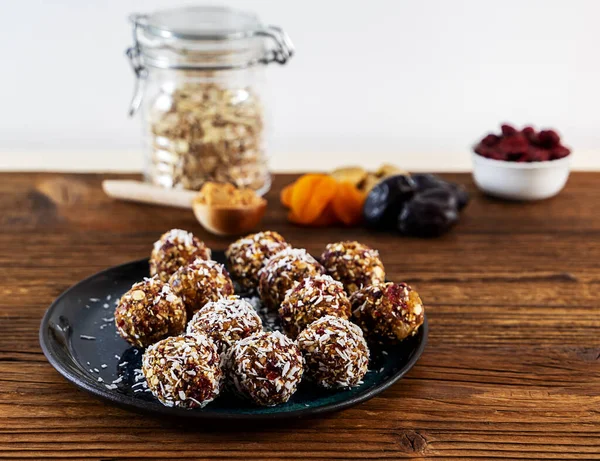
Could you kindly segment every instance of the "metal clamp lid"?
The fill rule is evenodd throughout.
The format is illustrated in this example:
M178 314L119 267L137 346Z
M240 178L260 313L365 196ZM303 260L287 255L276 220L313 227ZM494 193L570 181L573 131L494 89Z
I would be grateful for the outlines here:
M133 45L126 50L126 56L128 57L135 76L134 93L129 108L129 117L135 115L142 102L149 67L178 70L196 70L217 71L247 68L259 64L265 65L274 62L284 65L294 54L294 47L289 37L279 26L263 26L241 36L232 39L246 39L254 37L263 37L271 41L272 46L266 48L264 55L241 63L220 65L207 65L187 64L183 65L178 63L159 62L146 59L141 45L139 41L139 32L148 28L148 15L134 14L129 17L133 25ZM206 37L210 40L215 37Z

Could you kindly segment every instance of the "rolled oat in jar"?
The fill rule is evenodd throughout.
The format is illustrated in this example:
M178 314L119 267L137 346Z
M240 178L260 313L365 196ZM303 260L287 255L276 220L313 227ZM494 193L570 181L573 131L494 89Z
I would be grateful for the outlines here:
M222 7L196 6L160 10L150 14L135 14L130 17L134 27L134 44L127 51L137 78L137 87L129 110L132 115L141 108L146 148L145 178L150 182L165 187L199 190L206 181L227 182L241 188L251 188L261 195L271 187L267 161L264 94L264 66L271 62L285 63L293 54L292 42L280 28L263 25L254 14Z

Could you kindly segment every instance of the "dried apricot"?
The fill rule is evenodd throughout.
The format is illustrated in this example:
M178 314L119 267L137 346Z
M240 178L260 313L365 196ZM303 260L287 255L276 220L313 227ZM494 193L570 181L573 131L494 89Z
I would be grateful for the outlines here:
M362 221L362 210L365 197L353 184L346 182L338 184L336 196L332 199L332 208L339 221L347 225L356 225Z
M280 200L283 205L289 208L291 205L291 199L295 183L291 183L283 189L280 195Z
M313 223L323 212L331 200L335 197L338 186L338 184L331 176L320 174L307 174L298 179L293 188L291 195L291 209L294 222L307 225Z
M312 224L313 225L319 227L325 227L333 225L337 223L338 221L337 217L333 209L332 202L330 202L326 207L321 214Z

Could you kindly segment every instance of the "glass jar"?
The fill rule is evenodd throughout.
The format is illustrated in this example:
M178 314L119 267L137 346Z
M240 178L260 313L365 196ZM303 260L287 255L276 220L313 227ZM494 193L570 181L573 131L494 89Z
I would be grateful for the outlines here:
M206 181L227 182L239 187L249 187L262 194L268 190L271 182L266 153L267 134L266 111L263 94L265 65L272 62L285 63L293 55L293 47L287 35L278 27L262 25L255 15L222 7L185 7L158 11L148 15L132 14L134 45L127 50L136 78L136 86L130 109L131 116L141 109L145 157L144 175L148 182L165 187L199 190Z

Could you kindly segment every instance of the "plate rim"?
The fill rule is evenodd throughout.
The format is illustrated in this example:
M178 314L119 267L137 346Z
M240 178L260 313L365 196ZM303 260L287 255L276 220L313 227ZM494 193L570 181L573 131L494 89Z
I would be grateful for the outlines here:
M126 266L147 263L149 258L141 258L104 269L85 278L70 286L57 297L46 310L41 320L38 338L40 345L45 357L53 368L68 381L76 387L104 400L123 408L181 418L204 420L261 420L294 419L339 411L369 400L387 389L399 380L412 369L421 356L428 342L428 319L426 313L421 328L422 339L418 344L413 354L405 365L386 380L363 393L358 394L340 402L330 403L320 406L282 412L262 413L234 413L210 411L210 407L206 407L201 411L191 411L175 407L169 407L136 398L132 396L93 386L87 380L83 379L64 365L60 359L54 355L50 345L56 342L49 335L49 327L50 319L60 303L71 291L93 279L113 270Z

